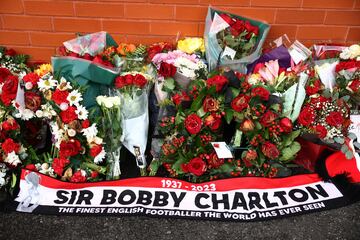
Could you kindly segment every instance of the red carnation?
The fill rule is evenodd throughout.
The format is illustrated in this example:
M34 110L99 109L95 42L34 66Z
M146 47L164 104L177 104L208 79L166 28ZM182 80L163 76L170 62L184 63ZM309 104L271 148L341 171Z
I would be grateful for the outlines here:
M200 117L196 114L194 113L187 116L184 123L185 125L186 130L191 134L196 134L200 132L202 125L202 121Z
M268 127L272 125L273 125L274 121L279 117L278 114L275 113L269 110L263 114L259 122L261 122L259 123L265 127Z
M59 176L62 176L63 174L64 168L71 162L67 159L65 158L61 158L62 157L58 158L54 158L52 165L52 169L53 168L55 173Z
M87 119L83 121L82 124L82 128L86 129L87 128L90 126L90 121Z
M57 105L61 105L63 103L68 103L67 96L68 98L69 93L68 91L64 91L57 89L56 89L52 95L52 99Z
M310 107L304 107L301 111L298 118L298 121L300 125L307 126L311 125L314 121L315 119L315 115L313 109Z
M76 107L72 106L71 106L66 110L61 112L60 115L61 120L66 124L68 124L73 121L76 120L77 120L78 117L75 111L76 111Z
M267 101L269 99L270 93L268 90L263 87L257 87L253 88L251 92L251 96L256 97L254 96L259 96L260 98L261 99Z
M337 112L331 112L326 118L326 122L331 126L338 126L342 124L344 120L341 113L336 111Z
M158 74L164 77L165 78L173 77L175 74L177 70L177 69L173 64L169 64L165 62L162 62L158 71Z
M188 172L192 173L197 176L200 176L204 174L206 170L206 165L204 161L201 158L197 157L192 159L191 159L187 165L186 163L186 167L188 171Z
M20 128L19 124L17 123L15 119L11 118L9 119L8 119L2 123L2 129L6 131L16 130Z
M143 88L147 83L147 79L141 74L136 74L134 77L133 83L135 83L133 84L140 88Z
M270 142L266 142L262 145L261 149L262 153L267 157L272 160L277 158L280 154L279 150L277 149L276 145Z
M293 126L292 121L288 118L284 117L286 118L282 118L280 121L280 125L282 129L285 133L290 133L292 130Z
M75 172L72 177L71 176L70 182L78 182L78 183L82 182L86 182L86 176L83 176L82 172L83 171L79 170Z
M90 152L90 156L94 157L94 158L102 151L103 147L100 145L93 145L95 146L91 147Z
M327 130L324 126L320 125L316 125L314 129L316 132L318 137L323 139L324 138L327 136Z
M248 107L248 104L250 100L250 96L242 94L241 94L232 100L231 105L231 106L235 111L240 112Z
M29 73L23 77L23 81L26 83L31 83L32 87L38 86L37 85L37 84L40 79L39 75L38 75L34 73Z
M214 169L218 168L224 164L224 160L222 157L220 160L215 152L213 152L207 156L209 156L209 158L207 158L207 162L209 166L209 168L213 168Z
M228 83L228 79L226 77L217 75L213 77L206 80L207 85L209 88L213 86L216 86L216 91L219 92L223 89L224 86Z
M1 146L2 150L7 154L8 154L14 151L16 153L18 153L20 149L20 144L17 143L12 140L14 139L8 138L1 144Z
M62 141L60 145L60 149L59 153L60 157L65 158L69 157L74 156L80 153L81 149L82 149L81 144L78 140L74 139L71 139L67 141Z
M360 85L360 80L358 79L356 79L352 81L348 84L348 87L352 92L357 93L359 91Z
M179 105L181 103L182 99L182 95L181 95L177 93L173 95L172 100L173 101L175 105Z

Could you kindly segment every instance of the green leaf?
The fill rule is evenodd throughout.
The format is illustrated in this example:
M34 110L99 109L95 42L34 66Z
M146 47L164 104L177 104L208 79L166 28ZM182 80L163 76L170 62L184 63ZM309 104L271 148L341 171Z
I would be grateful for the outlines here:
M344 139L340 137L334 137L334 141L337 143L342 144L344 144Z
M298 142L294 142L288 147L284 148L281 152L280 162L281 161L282 161L286 162L291 160L295 157L296 153L300 151L301 147L301 146Z
M284 136L284 137L283 141L281 145L284 147L286 147L292 144L293 141L300 135L301 131L302 130L297 130L295 131L294 131Z
M178 159L172 166L172 168L175 172L176 170L176 173L180 174L184 173L181 167L181 165L187 163L188 161L185 157L180 154L179 155Z
M330 90L331 89L325 89L322 94L324 97L329 98L333 95L332 94Z
M225 116L224 116L227 123L228 124L230 124L232 120L234 115L234 111L231 109L227 108L226 110L225 108Z
M192 103L191 106L191 111L195 112L199 110L198 109L202 106L203 100L205 96L205 93L203 92L202 91Z
M235 97L239 95L240 91L240 89L236 88L231 88L231 90L234 97L235 95Z
M294 122L298 117L300 113L301 109L302 106L306 96L306 93L304 87L298 83L296 83L287 90L283 95L284 102L283 107L283 114Z
M17 176L13 173L12 173L11 188L14 188L16 184L17 180Z
M340 98L342 99L346 102L350 100L350 96L348 95L344 96Z
M203 117L206 113L203 108L202 105L198 111L197 110L197 114L199 117Z
M173 91L175 88L175 80L172 78L166 78L164 82L163 89L163 90L168 91Z
M348 150L348 147L346 145L342 145L341 148L341 152L345 154Z
M347 159L352 159L353 157L353 152L349 150L349 151L346 152L345 155Z

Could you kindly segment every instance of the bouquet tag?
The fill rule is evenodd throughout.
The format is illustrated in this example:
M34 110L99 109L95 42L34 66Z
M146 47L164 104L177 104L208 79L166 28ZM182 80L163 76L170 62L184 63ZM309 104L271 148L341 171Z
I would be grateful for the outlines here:
M214 35L223 30L229 27L229 24L221 17L216 13L214 15L213 21L212 21L210 29L209 34L213 34Z
M357 138L357 142L360 143L360 115L350 115L350 119L352 123L351 124L349 127L349 132L353 133L355 134Z
M336 83L336 73L335 75L336 66L338 63L338 61L336 61L332 63L324 63L320 66L316 65L315 68L315 69L318 74L321 81L325 86L325 88L330 89L331 92Z
M231 59L232 61L235 58L236 52L235 50L227 46L226 46L221 56L222 60L223 58L227 58L227 57Z
M140 168L144 168L146 166L146 162L142 154L141 155L140 147L138 146L133 146L136 160L137 166Z
M229 146L224 142L211 142L212 145L215 150L216 153L218 158L233 158L233 155L231 151L230 150Z

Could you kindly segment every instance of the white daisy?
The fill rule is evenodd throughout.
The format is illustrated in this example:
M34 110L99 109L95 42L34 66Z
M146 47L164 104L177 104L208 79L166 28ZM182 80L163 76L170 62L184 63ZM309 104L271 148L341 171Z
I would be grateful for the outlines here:
M79 103L79 102L83 100L81 93L77 90L74 90L70 92L67 98L68 102L69 100L70 106L75 105L76 107Z
M106 153L103 147L102 150L94 159L94 163L97 164L101 162L102 162L103 159L105 159Z
M61 77L60 82L57 87L59 90L63 91L67 90L72 89L71 83L67 81L64 77Z
M86 120L88 117L88 111L84 106L80 105L79 105L75 111L75 112L78 116L78 119L81 120Z
M53 88L54 87L56 87L58 82L51 76L47 75L44 76L44 77L39 80L38 85L39 90L42 91L49 90Z
M60 148L60 144L63 138L64 134L64 130L59 128L58 124L55 122L51 122L50 124L51 132L53 136L55 142L55 146L56 148Z

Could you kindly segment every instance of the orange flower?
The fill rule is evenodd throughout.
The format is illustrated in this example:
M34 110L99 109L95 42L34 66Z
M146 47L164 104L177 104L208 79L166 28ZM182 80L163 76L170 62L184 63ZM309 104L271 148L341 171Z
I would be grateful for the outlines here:
M117 49L117 50L119 54L124 56L135 51L136 50L136 46L133 44L120 43Z

